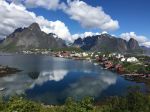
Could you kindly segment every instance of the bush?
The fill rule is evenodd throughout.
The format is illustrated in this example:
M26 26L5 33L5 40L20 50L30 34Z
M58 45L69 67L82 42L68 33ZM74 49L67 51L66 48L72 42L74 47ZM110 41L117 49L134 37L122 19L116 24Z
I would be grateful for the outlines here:
M149 96L141 93L137 90L135 90L135 88L131 90L130 90L128 94L126 94L128 95L122 98L123 97L115 97L108 101L107 109L106 107L103 112L150 112L150 100Z
M21 97L14 97L10 98L10 100L8 102L6 111L9 112L40 112L41 105L38 104L34 102L26 100Z
M95 100L91 99L93 98L88 97L84 98L84 99L80 101L76 101L71 98L69 98L66 100L64 112L93 112L94 106L93 105L93 101Z
M148 73L148 67L146 68L145 66L133 63L125 62L123 63L123 67L124 67L126 72L129 73L140 73L138 74Z
M115 97L111 98L107 101L100 105L96 106L93 105L93 98L89 97L87 97L79 101L73 100L75 99L69 98L67 99L64 105L60 106L47 106L31 101L25 99L21 97L12 97L8 102L4 102L2 99L0 102L0 112L150 112L150 96L142 93L140 93L140 89L137 87L133 87L135 88L130 88L127 95L124 97Z

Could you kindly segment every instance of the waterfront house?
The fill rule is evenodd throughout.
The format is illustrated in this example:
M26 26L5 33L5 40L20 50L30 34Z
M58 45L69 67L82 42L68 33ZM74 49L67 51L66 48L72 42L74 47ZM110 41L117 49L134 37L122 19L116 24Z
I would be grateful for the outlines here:
M113 68L113 63L110 61L105 61L104 63L104 67L107 69Z
M117 73L123 73L124 71L124 69L122 65L121 64L117 64L116 66L115 64L115 69Z
M127 57L127 62L138 62L138 59L134 57L129 57L128 59Z

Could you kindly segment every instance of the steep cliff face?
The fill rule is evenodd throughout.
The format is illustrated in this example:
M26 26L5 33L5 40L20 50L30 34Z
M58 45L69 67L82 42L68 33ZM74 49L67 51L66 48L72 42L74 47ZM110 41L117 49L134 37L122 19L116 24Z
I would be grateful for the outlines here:
M74 44L79 45L80 45L81 48L85 50L98 51L102 51L117 52L122 52L139 51L137 50L141 49L137 41L136 40L131 38L129 41L123 40L125 39L117 38L108 34L102 34L100 35L93 36L89 37L85 37L84 39L79 39L75 40ZM78 44L79 43L81 44Z
M55 34L47 34L44 32L42 32L38 24L36 23L34 23L29 26L30 27L24 28L19 28L17 29L11 34L1 43L0 48L3 50L7 50L5 51L13 50L11 51L16 50L14 51L19 50L25 50L33 48L41 48L45 49L46 47L46 49L51 48L59 48L66 47L65 42L62 40L58 38L57 38Z
M83 41L82 38L79 38L75 40L73 45L79 47L81 47L83 45Z
M140 47L138 43L135 39L131 38L128 43L128 47L130 50L139 49L140 49Z

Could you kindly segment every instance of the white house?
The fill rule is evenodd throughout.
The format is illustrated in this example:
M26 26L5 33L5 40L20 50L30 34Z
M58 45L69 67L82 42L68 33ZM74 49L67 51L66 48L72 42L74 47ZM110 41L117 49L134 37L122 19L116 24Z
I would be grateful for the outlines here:
M138 62L138 59L134 57L129 57L128 59L127 57L127 62Z
M88 55L88 53L83 52L82 55L83 57L87 57Z
M126 58L121 58L121 62L125 62L126 60Z
M124 57L124 55L119 54L115 56L117 57L115 58L119 59Z

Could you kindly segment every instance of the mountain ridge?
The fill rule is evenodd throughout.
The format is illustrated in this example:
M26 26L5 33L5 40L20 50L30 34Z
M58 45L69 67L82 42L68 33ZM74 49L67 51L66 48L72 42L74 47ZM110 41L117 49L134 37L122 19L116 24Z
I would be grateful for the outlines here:
M6 39L1 42L0 49L4 51L11 51L9 50L16 51L25 50L33 48L45 49L58 48L66 47L66 46L65 42L61 39L57 38L55 34L49 33L51 34L46 34L45 32L41 31L41 30L38 24L36 23L31 24L29 27L24 28L20 28L16 29L13 33L8 36L7 37Z
M60 38L55 34L54 33L50 33L48 34L42 31L37 23L32 23L29 27L23 28L19 28L9 35L8 35L6 39L0 41L0 50L3 51L19 51L31 49L48 49L59 48L63 48L70 47L66 45L65 41ZM72 47L78 47L86 51L93 51L116 52L120 52L124 53L125 52L142 52L143 50L143 48L139 46L138 42L136 40L132 38L128 41L125 40L121 38L118 38L109 34L105 33L104 34L98 35L88 36L84 38L80 38L80 37L75 40L71 46Z
M83 39L79 37L79 38L74 41L73 46L79 47L83 49L83 50L90 51L101 51L118 52L141 52L142 50L142 48L141 48L136 40L132 38L128 41L124 40L125 39L115 37L108 34L102 34L100 35L88 36L84 38Z

